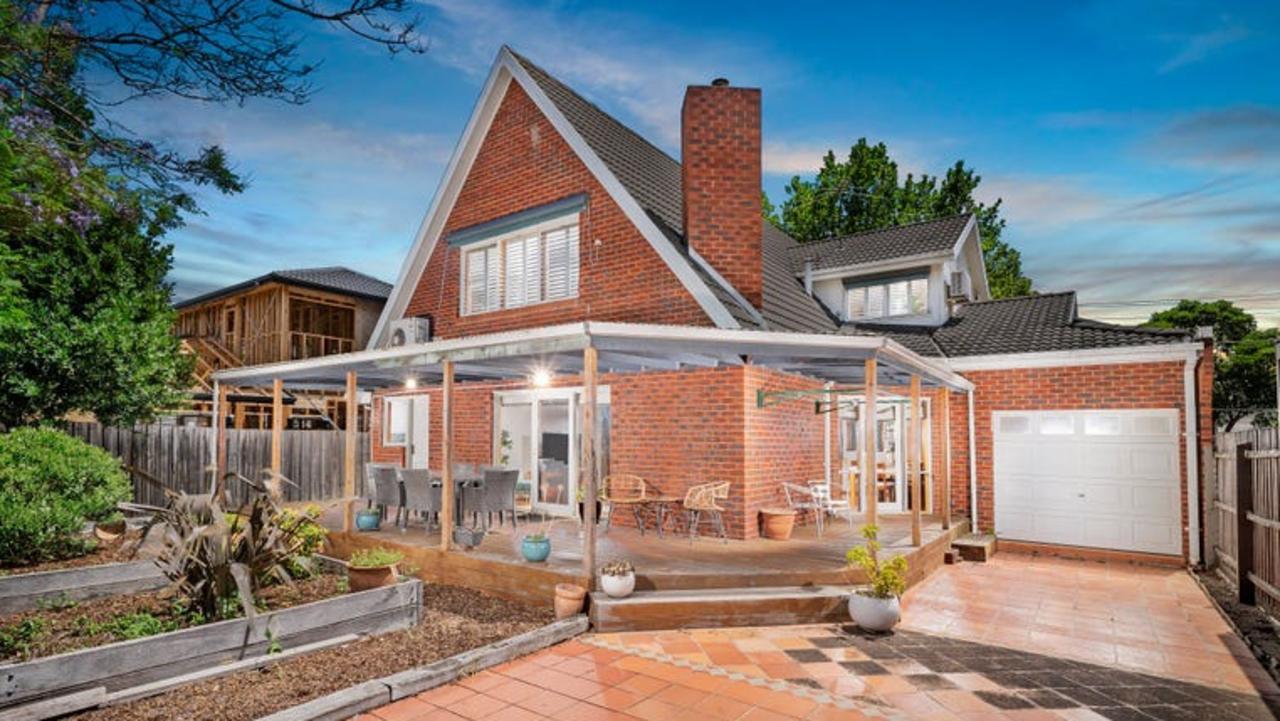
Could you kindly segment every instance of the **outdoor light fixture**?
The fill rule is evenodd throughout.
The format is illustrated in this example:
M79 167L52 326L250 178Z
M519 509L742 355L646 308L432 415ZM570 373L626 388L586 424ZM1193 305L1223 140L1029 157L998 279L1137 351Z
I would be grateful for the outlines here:
M412 390L417 388L417 379L414 377L407 377L404 385L406 389Z
M540 368L534 370L531 377L531 382L535 387L542 388L548 387L552 381L552 375L550 371L546 369Z

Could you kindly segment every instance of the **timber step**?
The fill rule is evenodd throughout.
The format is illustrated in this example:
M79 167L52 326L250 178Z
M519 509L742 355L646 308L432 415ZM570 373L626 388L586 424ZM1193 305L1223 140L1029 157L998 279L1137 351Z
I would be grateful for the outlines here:
M997 548L997 536L990 534L981 534L971 533L952 539L952 546L959 554L963 560L968 561L985 562L995 555Z
M599 592L591 594L590 618L594 629L599 632L710 627L804 624L848 620L845 600L849 592L846 586L810 585L762 588L693 589L660 591L638 591L625 599L616 599Z

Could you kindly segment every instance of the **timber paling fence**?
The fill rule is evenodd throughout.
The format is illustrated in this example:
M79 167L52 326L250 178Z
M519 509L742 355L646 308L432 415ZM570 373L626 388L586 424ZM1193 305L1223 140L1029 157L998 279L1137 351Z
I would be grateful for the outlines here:
M190 493L206 493L210 490L215 429L207 427L164 425L141 425L130 428L105 427L95 423L67 423L67 431L72 435L105 450L121 460L127 468L136 469L156 480L165 489ZM298 486L285 485L285 501L326 501L341 498L345 433L340 430L284 430L282 436L282 474ZM227 470L257 480L270 467L272 431L268 430L243 430L227 429ZM164 491L132 473L135 502L153 505L165 505ZM357 433L356 488L358 495L364 493L364 466L370 454L370 437L368 432ZM244 483L231 482L233 500L242 501L247 497Z
M1206 530L1207 562L1236 587L1242 602L1257 605L1274 617L1280 618L1280 429L1271 428L1217 434L1210 462L1206 462Z

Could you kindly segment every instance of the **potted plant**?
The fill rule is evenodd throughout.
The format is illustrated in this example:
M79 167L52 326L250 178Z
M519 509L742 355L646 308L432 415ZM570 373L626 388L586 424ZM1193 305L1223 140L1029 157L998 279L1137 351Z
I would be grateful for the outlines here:
M556 618L562 619L581 613L586 594L586 589L575 584L562 584L556 584L555 590L554 607Z
M773 508L761 508L759 512L762 520L762 528L764 537L771 540L788 540L791 536L795 519L795 511L788 508L777 507Z
M545 530L539 530L525 535L521 542L521 552L527 562L545 562L549 556L551 549L550 540Z
M870 523L861 529L866 545L850 548L846 554L846 561L849 567L856 566L866 573L868 584L854 589L849 598L848 608L851 619L861 628L874 632L889 632L900 619L900 596L905 591L908 563L905 556L897 556L881 564L879 558L878 527Z
M379 508L367 508L358 510L355 516L356 526L357 530L367 532L379 530L382 516Z
M609 596L613 598L624 598L630 595L634 591L636 578L633 565L628 560L616 560L601 567L601 588Z
M357 592L395 584L397 580L396 566L403 558L403 553L380 547L358 550L351 557L348 563L348 578L350 591Z
M577 487L576 492L576 497L578 509L578 516L579 520L585 522L586 517L585 512L585 499L586 491L585 484L580 483ZM598 525L602 516L602 501L605 490L602 484L597 488L597 496L595 504L595 521Z

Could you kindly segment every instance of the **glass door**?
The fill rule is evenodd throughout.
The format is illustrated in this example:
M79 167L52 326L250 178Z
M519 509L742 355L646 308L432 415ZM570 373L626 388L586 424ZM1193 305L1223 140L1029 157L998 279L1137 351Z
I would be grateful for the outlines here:
M573 397L543 397L535 400L537 421L535 437L538 481L534 488L533 502L535 508L556 515L570 515L575 499L576 455L573 451L574 429Z
M903 404L894 403L877 404L876 433L876 492L877 510L883 512L896 512L902 510L902 460L900 450L900 435L903 424Z

